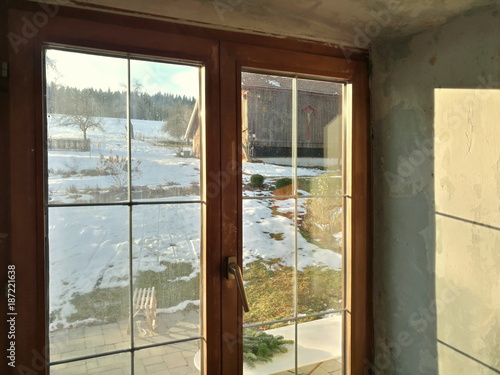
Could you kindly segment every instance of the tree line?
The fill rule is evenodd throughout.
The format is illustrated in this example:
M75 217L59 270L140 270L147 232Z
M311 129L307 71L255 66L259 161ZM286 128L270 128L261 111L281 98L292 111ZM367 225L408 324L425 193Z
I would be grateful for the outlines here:
M83 111L87 115L96 117L126 118L127 102L126 91L115 91L90 88L78 88L59 85L53 82L48 85L46 90L47 108L48 113L68 115L81 115ZM181 96L170 93L163 93L159 92L152 95L141 91L142 86L136 85L131 92L130 99L130 113L132 119L160 121L165 121L177 115L180 109L184 112L190 113L194 107L195 101L194 97Z

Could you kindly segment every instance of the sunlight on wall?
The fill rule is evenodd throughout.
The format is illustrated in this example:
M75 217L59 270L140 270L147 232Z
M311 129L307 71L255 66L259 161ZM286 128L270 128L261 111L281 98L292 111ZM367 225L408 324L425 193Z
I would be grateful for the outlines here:
M500 374L500 90L446 89L435 89L435 191L436 221L436 296L443 296L436 299L439 374Z

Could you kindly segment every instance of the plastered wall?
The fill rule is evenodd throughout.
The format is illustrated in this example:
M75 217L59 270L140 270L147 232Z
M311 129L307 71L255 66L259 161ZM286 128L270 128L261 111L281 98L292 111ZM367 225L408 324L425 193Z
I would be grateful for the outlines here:
M372 51L372 94L374 205L374 279L375 355L373 361L366 364L367 373L392 374L492 375L500 373L500 11L489 9L463 15L432 31L375 45Z

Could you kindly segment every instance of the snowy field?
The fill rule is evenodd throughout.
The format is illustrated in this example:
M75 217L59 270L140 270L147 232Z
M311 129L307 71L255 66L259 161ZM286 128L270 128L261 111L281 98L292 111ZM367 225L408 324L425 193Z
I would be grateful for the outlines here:
M70 301L74 293L87 294L98 288L125 287L129 281L129 255L132 255L133 276L142 271L163 271L166 263L190 263L193 268L192 273L168 281L186 281L199 275L201 206L197 193L200 179L200 164L198 159L190 157L177 157L175 149L156 145L145 140L132 140L131 156L139 172L133 174L134 195L138 202L145 199L153 204L133 207L131 217L127 205L112 205L79 207L72 204L96 202L96 196L106 196L106 203L123 201L123 193L116 187L116 180L107 175L91 175L102 164L102 157L126 157L128 153L124 119L108 119L103 122L105 131L89 130L87 135L91 142L91 150L83 152L49 150L47 159L49 204L71 204L66 207L50 207L49 214L50 311L55 313L51 320L51 329L69 326L68 317L77 311ZM244 201L244 263L248 264L259 259L279 258L282 265L293 265L295 236L292 215L294 208L294 200L248 199ZM341 255L330 250L322 249L307 241L299 233L297 237L298 263L300 269L318 264L333 269L341 269ZM260 163L243 163L244 184L249 182L251 174L261 174L266 177L266 183L271 183L278 178L292 175L291 167ZM48 133L49 138L82 138L82 132L76 127L63 127L55 125L56 116L49 116ZM168 138L161 130L162 122L133 120L134 134ZM299 173L303 176L314 176L323 172L319 169L301 167ZM178 305L164 308L162 312L173 312L198 301L186 301ZM269 192L246 191L246 196L269 196ZM155 202L181 201L189 203L154 204ZM132 232L129 237L130 220L132 220ZM304 207L299 205L298 210L303 213Z

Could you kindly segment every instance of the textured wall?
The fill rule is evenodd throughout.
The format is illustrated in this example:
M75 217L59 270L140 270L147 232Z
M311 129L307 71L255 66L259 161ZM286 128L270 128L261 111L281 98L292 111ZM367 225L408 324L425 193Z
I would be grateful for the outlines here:
M500 374L500 11L485 10L458 17L433 31L378 44L372 49L372 100L374 184L374 271L375 355L373 362L366 365L378 374L441 374L445 375Z
M444 23L451 17L479 6L500 4L500 0L378 0L215 0L60 0L32 0L88 8L95 8L106 11L115 11L120 10L139 15L166 18L176 22L201 24L216 28L302 38L366 49L372 41L425 30Z

